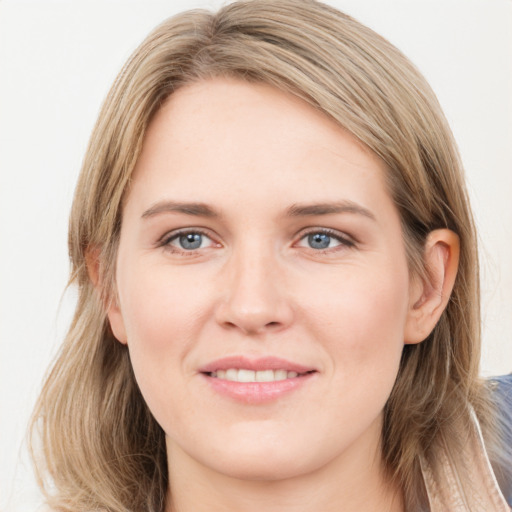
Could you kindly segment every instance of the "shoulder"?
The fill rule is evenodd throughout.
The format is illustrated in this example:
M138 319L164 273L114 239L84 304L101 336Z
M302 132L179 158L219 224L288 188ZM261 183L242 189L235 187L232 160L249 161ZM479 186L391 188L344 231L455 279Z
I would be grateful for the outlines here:
M512 471L510 471L510 462L512 459L512 374L490 378L489 381L493 395L493 400L496 405L497 411L497 423L501 432L503 444L500 455L503 457L501 463L504 468L507 468L503 474L504 478L500 483L506 499L510 506L512 506Z
M490 381L495 394L496 394L496 398L500 405L500 407L508 408L510 411L512 408L512 373L510 374L491 378Z
M494 402L497 408L498 417L505 426L508 431L509 435L512 435L512 374L504 375L503 376L493 377L488 380L491 387Z

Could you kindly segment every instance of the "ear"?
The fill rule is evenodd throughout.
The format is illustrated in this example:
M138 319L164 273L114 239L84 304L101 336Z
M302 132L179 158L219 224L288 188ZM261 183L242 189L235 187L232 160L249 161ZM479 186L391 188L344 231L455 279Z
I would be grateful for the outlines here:
M410 288L410 298L408 314L406 323L404 340L406 344L415 344L424 341L434 328L447 305L453 288L457 272L459 260L459 237L452 231L448 229L439 229L433 231L428 235L424 250L424 263L427 271L425 280L419 277L413 277Z
M116 339L123 344L127 344L127 339L125 326L121 311L118 302L117 293L113 289L111 293L105 293L105 284L103 280L104 277L101 271L101 248L96 246L87 249L85 258L88 274L92 284L101 298L110 324L111 329Z

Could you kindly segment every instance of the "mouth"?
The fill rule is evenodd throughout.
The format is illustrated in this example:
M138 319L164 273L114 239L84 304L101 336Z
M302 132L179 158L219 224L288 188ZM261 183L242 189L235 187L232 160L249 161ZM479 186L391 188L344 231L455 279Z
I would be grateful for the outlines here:
M219 370L206 373L209 377L235 382L245 383L268 382L276 382L305 376L316 371L312 370L301 373L294 371L290 371L283 369L271 370L273 369L253 371L253 370L242 368L230 368L226 370Z
M200 373L214 392L239 402L253 404L272 401L301 388L318 373L317 369L274 357L267 357L254 359L242 356L235 356L221 359L213 362L201 368Z

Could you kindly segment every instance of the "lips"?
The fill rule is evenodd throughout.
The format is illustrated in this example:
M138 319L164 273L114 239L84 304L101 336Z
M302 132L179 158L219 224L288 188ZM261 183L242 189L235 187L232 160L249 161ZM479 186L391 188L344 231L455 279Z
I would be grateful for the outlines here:
M281 358L267 357L254 359L242 356L234 356L220 359L212 362L200 368L200 373L206 380L213 391L243 403L260 403L274 400L302 387L307 382L318 372L315 368L295 363Z
M220 370L208 374L212 377L235 382L271 382L284 380L297 377L299 375L303 375L293 371L288 371L284 369L274 370L262 370L256 371L248 369L243 369L231 368L227 370Z
M200 373L213 373L222 370L226 371L230 369L240 369L251 370L255 372L270 370L283 370L287 372L294 372L298 374L303 374L315 371L315 368L302 365L280 358L270 356L255 359L242 356L231 356L214 361L200 368Z

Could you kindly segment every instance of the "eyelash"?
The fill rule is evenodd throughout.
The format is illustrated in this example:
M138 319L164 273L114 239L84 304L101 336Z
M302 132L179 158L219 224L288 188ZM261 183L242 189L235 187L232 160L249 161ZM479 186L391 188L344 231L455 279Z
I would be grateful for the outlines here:
M211 240L214 245L221 246L220 242L216 242L209 231L204 230L200 228L185 228L167 233L157 242L157 246L165 249L175 254L179 254L187 256L194 256L202 248L187 250L172 246L171 242L182 236L193 234L198 234ZM318 254L323 254L335 251L352 248L356 246L356 242L350 237L342 234L338 231L326 228L310 228L306 231L301 232L298 241L294 245L300 242L310 235L323 234L339 242L339 246L322 249L317 249L310 247L304 247Z
M200 228L185 228L165 234L158 242L156 246L161 247L171 252L176 254L180 254L186 256L192 256L196 255L199 249L195 250L189 250L181 249L177 247L171 245L171 242L177 239L182 236L185 236L191 234L198 234L211 240L214 245L220 246L220 243L215 241L210 232L207 231Z
M329 248L321 249L315 249L311 247L307 247L316 253L324 254L339 250L344 250L352 248L356 246L354 239L345 234L343 234L338 231L332 229L326 228L310 228L306 231L303 231L300 235L299 242L311 235L320 234L326 235L331 238L339 242L339 246Z

